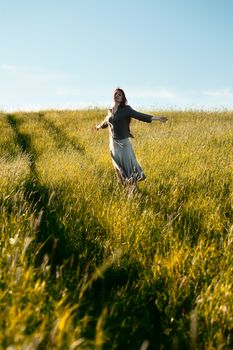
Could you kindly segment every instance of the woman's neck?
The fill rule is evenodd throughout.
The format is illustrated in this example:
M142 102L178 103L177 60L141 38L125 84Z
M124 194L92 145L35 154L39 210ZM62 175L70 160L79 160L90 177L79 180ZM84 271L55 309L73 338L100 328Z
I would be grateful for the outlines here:
M113 106L113 112L115 113L117 110L120 104L120 103L115 102Z

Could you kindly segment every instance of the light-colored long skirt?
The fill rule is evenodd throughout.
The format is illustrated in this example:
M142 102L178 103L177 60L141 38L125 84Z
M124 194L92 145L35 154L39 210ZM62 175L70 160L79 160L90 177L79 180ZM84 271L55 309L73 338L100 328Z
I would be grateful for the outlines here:
M113 164L117 171L120 176L123 183L133 183L144 180L146 177L143 172L137 160L134 152L132 146L130 139L128 138L120 140L116 140L110 137L110 151Z

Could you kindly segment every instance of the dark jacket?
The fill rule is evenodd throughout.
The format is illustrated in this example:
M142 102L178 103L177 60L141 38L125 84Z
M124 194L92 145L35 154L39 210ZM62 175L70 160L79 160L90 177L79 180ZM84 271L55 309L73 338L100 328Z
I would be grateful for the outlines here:
M128 105L122 107L119 106L115 114L114 115L112 114L108 115L105 119L98 127L103 128L109 127L113 138L118 140L127 138L132 136L130 132L130 124L131 118L137 119L138 120L149 123L152 121L152 115L145 114L134 110Z

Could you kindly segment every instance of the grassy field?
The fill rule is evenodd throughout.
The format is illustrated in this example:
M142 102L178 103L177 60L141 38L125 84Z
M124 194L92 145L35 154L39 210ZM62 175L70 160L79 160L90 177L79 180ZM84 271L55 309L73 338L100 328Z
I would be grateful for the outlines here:
M132 142L138 159L147 175L146 181L140 184L140 192L130 197L117 184L109 153L107 130L95 131L95 125L105 117L105 111L92 109L80 111L46 111L38 113L0 113L0 224L1 228L0 245L1 256L0 281L0 348L10 350L59 349L63 350L112 349L132 350L161 349L233 349L233 154L233 112L172 111L166 112L170 122L163 124L156 122L149 124L132 121L132 128L135 138Z

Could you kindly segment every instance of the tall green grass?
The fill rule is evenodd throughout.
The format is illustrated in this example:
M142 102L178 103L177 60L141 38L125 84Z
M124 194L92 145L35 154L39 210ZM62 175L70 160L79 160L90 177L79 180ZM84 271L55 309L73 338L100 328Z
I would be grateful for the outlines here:
M188 111L184 112L166 111L170 121L165 125L158 123L148 124L132 121L132 127L135 138L132 142L138 158L147 176L146 181L140 184L140 192L130 196L117 184L108 149L108 131L95 132L95 125L105 117L105 111L99 109L79 111L42 111L38 113L0 114L0 181L1 235L0 344L3 349L157 349L233 349L233 284L232 280L233 226L232 218L233 196L232 172L233 168L233 113L227 111L219 112Z

